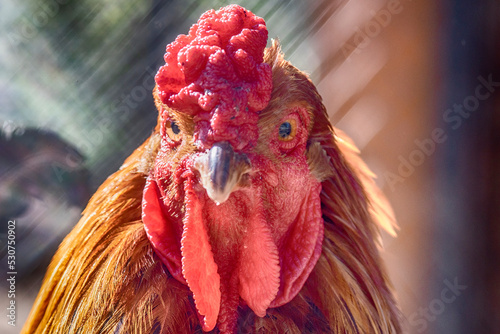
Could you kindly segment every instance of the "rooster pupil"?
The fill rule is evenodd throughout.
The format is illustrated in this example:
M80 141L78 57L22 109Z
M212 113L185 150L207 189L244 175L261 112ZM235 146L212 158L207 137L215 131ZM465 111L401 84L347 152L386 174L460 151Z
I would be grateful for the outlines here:
M279 134L280 138L284 139L290 136L292 132L292 125L289 123L291 122L285 122L281 124L279 128Z
M180 133L180 129L176 123L174 122L176 121L171 121L171 129L174 134L177 135Z

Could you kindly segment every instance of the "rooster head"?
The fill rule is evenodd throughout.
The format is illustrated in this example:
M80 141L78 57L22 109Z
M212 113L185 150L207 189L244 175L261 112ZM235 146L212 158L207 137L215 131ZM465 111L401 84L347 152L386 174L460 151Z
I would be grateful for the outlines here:
M264 20L238 5L233 5L204 13L187 35L181 35L166 48L165 63L157 73L154 94L159 114L160 149L147 181L143 197L142 216L146 231L155 251L173 277L189 286L203 330L210 331L217 325L222 332L234 330L238 307L248 307L258 316L265 316L267 309L281 306L294 298L302 287L320 256L323 237L323 220L321 210L321 173L315 172L317 161L326 158L312 140L311 134L319 125L315 123L315 112L325 113L315 88L305 76L278 56L277 43L265 50L268 35ZM332 136L328 124L324 126L323 136Z

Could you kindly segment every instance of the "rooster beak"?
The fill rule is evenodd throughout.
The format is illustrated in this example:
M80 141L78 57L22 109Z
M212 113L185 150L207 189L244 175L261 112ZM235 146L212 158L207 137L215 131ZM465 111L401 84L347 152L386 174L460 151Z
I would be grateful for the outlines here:
M227 142L218 142L213 145L212 148L195 159L194 166L200 173L201 177L201 183L206 190L209 197L218 204L225 202L229 197L231 193L235 190L242 179L251 169L248 157L244 154L234 152L232 146Z

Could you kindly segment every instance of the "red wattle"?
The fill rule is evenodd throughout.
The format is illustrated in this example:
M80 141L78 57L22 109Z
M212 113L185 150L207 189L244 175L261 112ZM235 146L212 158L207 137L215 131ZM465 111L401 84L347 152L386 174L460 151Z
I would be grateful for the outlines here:
M243 238L240 251L239 270L238 274L239 280L239 292L241 297L256 314L261 317L265 316L267 309L276 296L280 286L280 268L278 250L267 224L261 213L262 208L255 208L256 214L250 218L247 232Z
M192 187L192 182L186 181L185 194L186 210L183 230L181 242L182 262L182 272L192 293L198 313L203 318L202 327L204 331L210 331L215 327L220 310L221 300L220 277L217 271L217 265L214 260L205 222L202 216L202 206Z

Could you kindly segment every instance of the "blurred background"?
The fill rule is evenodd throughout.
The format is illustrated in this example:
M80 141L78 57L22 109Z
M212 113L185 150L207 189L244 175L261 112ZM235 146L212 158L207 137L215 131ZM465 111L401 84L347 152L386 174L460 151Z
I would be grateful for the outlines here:
M238 2L266 20L271 38L279 38L287 59L310 75L323 97L333 123L353 138L394 207L400 228L397 239L384 235L384 257L404 314L406 333L500 333L500 113L500 3L496 0L413 0L252 0ZM0 268L2 272L0 288L0 333L18 333L28 314L51 256L64 236L77 221L91 194L151 132L157 121L151 93L157 68L162 64L165 46L181 33L185 33L204 11L232 3L228 1L48 0L15 1L2 0L0 8ZM8 326L7 248L9 221L16 223L16 327Z

